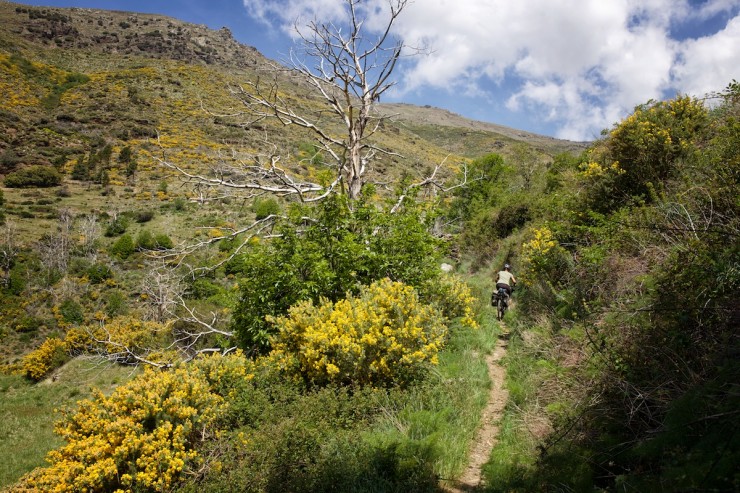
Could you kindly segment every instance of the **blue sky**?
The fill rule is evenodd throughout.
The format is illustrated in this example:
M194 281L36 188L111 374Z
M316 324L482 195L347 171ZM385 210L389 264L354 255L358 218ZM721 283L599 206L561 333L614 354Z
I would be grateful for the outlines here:
M740 78L740 0L412 0L395 23L395 34L413 47L423 43L431 48L430 54L406 59L395 73L398 84L384 100L440 107L470 118L497 123L537 133L574 140L592 140L646 100L671 98L679 93L702 97L707 93L724 89L731 80ZM238 41L253 46L270 59L283 60L291 45L294 20L314 18L341 22L341 0L43 0L20 2L30 5L108 9L163 14L216 29L227 26ZM367 25L373 27L376 15L382 19L388 0L362 0L373 12Z

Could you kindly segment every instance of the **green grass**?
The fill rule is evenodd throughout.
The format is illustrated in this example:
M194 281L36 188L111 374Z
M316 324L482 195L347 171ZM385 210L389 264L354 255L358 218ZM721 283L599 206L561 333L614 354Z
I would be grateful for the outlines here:
M434 458L433 470L441 479L452 479L460 475L467 464L467 456L471 442L480 422L481 413L487 402L491 383L485 358L494 348L500 331L487 313L483 313L481 327L475 331L466 330L454 331L447 349L441 354L438 372L429 384L422 387L416 395L409 395L403 408L394 412L385 413L385 418L379 420L366 439L373 443L412 443L418 446L426 444L434 448L437 454Z
M55 381L47 380L34 384L22 376L0 375L0 488L4 488L15 482L24 474L36 467L45 465L44 457L48 451L61 445L63 441L53 433L53 424L60 417L56 410L74 406L77 401L89 397L93 388L97 388L106 393L110 392L115 386L131 378L133 369L99 363L89 359L75 359L57 371L58 377Z

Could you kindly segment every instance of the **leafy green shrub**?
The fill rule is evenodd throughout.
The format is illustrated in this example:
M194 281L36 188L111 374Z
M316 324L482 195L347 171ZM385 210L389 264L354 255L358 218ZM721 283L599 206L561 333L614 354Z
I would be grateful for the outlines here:
M84 314L81 305L72 299L66 299L59 305L59 312L65 322L72 324L80 324L84 322Z
M127 216L123 215L119 215L109 223L106 229L105 234L106 237L111 237L120 235L126 232L129 225L129 220Z
M4 181L6 187L13 188L52 187L60 185L62 181L62 175L54 167L42 165L33 165L21 169L7 175Z
M56 192L57 197L63 198L70 197L72 195L67 185L62 185Z
M271 215L276 215L280 213L280 207L277 201L273 198L268 198L266 199L256 199L252 207L252 210L255 214L256 220L261 220Z
M147 230L142 230L138 235L135 244L135 249L140 251L149 250L161 250L170 249L174 247L172 240L165 234L157 234L156 236Z
M10 294L18 296L25 290L28 279L23 270L20 266L16 265L11 268L9 278L7 284L5 288L8 294Z
M75 163L71 175L72 179L81 181L85 181L90 179L90 164L85 160L85 156L80 156Z
M119 258L123 260L127 259L130 255L134 253L135 249L135 244L133 238L128 234L123 234L111 247L109 251L110 254Z
M503 158L497 154L490 154L467 164L467 177L470 182L467 186L456 189L453 201L448 215L452 217L459 217L464 222L478 214L484 209L494 205L500 197L501 184L499 179L508 169L504 164Z
M150 231L146 230L141 230L137 236L135 243L135 249L139 251L148 250L155 250L155 242L154 237Z
M383 386L406 385L420 378L429 364L437 364L437 353L444 344L447 332L441 313L432 307L421 303L415 290L410 286L384 279L361 289L357 297L351 296L335 303L327 301L316 307L310 300L291 307L287 316L269 319L278 329L273 342L273 350L267 358L292 377L300 377L312 384L323 385L330 384Z
M269 347L269 335L275 329L264 321L266 315L284 315L289 307L302 300L311 300L317 304L322 297L332 301L343 299L347 293L357 293L361 286L385 277L414 286L419 286L439 276L440 242L432 236L422 219L422 211L409 204L393 214L385 213L361 200L354 204L355 210L350 210L345 197L333 196L312 209L302 208L291 211L289 220L278 225L277 230L281 235L267 242L252 243L246 253L235 258L227 265L226 272L240 276L240 301L234 312L233 324L243 349L266 351ZM305 217L313 214L317 219L307 222Z
M139 223L145 223L151 221L154 216L154 211L150 210L143 210L136 212L135 217L136 222Z
M192 283L189 290L189 296L198 299L205 299L218 294L222 289L219 285L208 279L201 278L194 281Z
M154 239L156 248L158 250L163 250L172 249L174 246L172 239L167 235L163 233L155 235Z
M92 284L99 284L113 277L113 272L111 268L107 265L102 263L95 263L86 270L86 274L88 278Z
M105 301L106 305L105 310L106 315L110 318L118 317L127 313L128 309L126 297L122 291L118 290L112 290L105 294Z
M44 326L44 322L41 318L31 315L24 314L20 317L14 321L14 328L16 332L25 333L32 333L37 332L40 328Z

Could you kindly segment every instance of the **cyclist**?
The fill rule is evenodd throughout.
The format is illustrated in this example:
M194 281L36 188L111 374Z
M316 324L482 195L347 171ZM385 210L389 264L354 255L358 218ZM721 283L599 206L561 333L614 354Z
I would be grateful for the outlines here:
M498 272L496 279L496 286L497 290L504 288L510 298L511 296L513 287L517 282L514 276L511 272L511 267L508 263L504 265L504 270Z

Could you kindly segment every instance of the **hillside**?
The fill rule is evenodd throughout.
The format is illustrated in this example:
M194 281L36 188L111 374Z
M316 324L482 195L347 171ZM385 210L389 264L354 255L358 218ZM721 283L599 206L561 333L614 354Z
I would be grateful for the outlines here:
M380 97L354 98L346 86L320 85L349 106L337 113L299 77L233 40L231 35L162 16L78 9L38 9L3 1L0 10L0 240L0 485L10 492L51 491L313 492L470 491L730 492L740 490L739 390L740 208L740 84L733 80L710 101L682 95L666 101L647 101L593 144L568 142L464 118L442 109L401 104L370 105L388 118L344 119L362 113L354 105ZM490 306L498 272L507 263L518 280L505 315ZM375 131L353 148L351 130L368 123ZM323 135L301 126L301 114L322 124ZM252 106L258 79L267 96Z
M239 103L228 94L228 88L267 70L270 62L252 48L238 44L227 30L216 31L161 16L81 9L39 9L3 1L0 5L0 46L5 54L1 84L8 97L3 100L3 134L16 139L0 141L3 170L8 173L17 164L47 164L84 151L85 141L96 134L115 143L139 139L135 144L164 131L173 134L172 139L191 146L196 142L254 144L255 137L240 130L239 122L216 118L205 112L203 108L215 114L232 114ZM399 150L403 157L399 163L404 168L431 164L450 152L462 156L472 157L494 150L505 153L513 138L534 145L547 155L580 146L493 125L451 117L447 111L403 106L386 106L399 116L399 124L383 133L390 147ZM477 133L470 150L458 140L436 142L434 127L440 124ZM92 78L89 82L66 83L67 78L78 73ZM294 86L293 92L304 94L300 87ZM380 169L396 166L392 163L386 163Z

